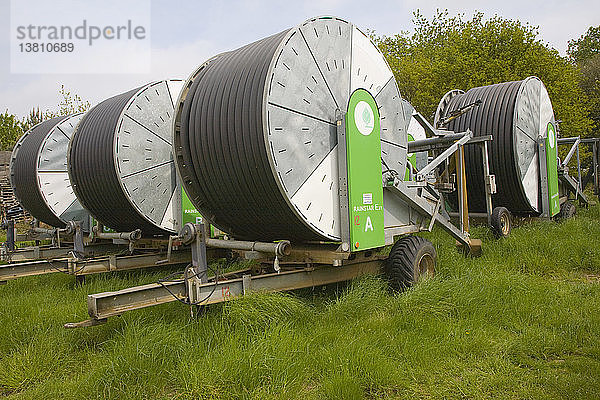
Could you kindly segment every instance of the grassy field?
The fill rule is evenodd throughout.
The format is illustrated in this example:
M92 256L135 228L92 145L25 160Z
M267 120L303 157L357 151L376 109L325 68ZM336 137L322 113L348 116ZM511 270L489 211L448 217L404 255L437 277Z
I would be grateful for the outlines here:
M600 206L580 211L577 218L563 222L536 222L522 225L507 240L495 241L484 227L475 230L474 236L484 238L484 255L474 260L458 254L450 237L438 231L428 235L439 252L437 276L400 295L390 294L381 278L369 277L350 284L284 294L260 294L210 308L205 316L190 318L190 309L176 303L130 313L110 320L106 325L81 330L63 330L62 323L87 319L85 295L155 281L170 271L160 270L93 276L81 287L76 287L73 278L62 273L19 280L0 287L0 395L12 399L129 398L133 399L290 398L312 399L395 398L600 398Z

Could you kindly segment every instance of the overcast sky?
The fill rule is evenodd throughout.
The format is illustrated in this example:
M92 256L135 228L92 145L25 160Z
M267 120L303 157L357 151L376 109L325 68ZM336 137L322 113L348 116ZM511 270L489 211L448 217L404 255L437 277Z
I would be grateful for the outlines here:
M45 110L54 108L60 99L58 92L62 83L68 89L94 104L106 98L154 80L170 78L186 78L198 65L211 56L223 51L230 50L296 25L311 17L321 15L335 15L354 23L363 30L370 29L380 34L390 35L403 30L413 30L412 12L417 9L429 17L438 9L448 9L451 14L464 13L469 17L476 11L483 11L488 18L495 14L539 26L542 39L564 54L569 40L580 36L591 26L600 26L600 1L596 0L529 0L505 0L496 2L468 0L456 0L446 3L432 0L376 1L352 0L289 1L283 0L197 1L151 0L151 34L152 60L150 74L10 74L10 0L0 0L0 112L7 110L22 117L34 106ZM135 16L135 10L128 9L127 1L123 0L123 12ZM13 0L30 3L33 8L43 1ZM42 0L47 4L53 0Z

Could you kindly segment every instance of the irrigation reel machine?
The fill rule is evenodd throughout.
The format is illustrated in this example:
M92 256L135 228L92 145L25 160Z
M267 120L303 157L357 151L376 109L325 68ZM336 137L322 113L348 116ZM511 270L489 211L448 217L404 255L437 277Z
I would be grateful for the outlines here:
M535 218L567 218L573 216L575 209L574 200L587 207L588 203L583 191L592 174L596 177L598 154L594 153L593 164L587 180L583 183L579 154L579 144L583 142L579 137L559 139L559 129L546 88L538 77L530 77L523 80L473 88L465 92L458 90L449 91L439 103L434 120L435 126L457 131L471 130L477 136L489 133L494 137L489 150L489 164L492 177L491 182L488 172L481 169L482 154L467 147L465 159L468 173L467 188L471 217L486 217L497 236L506 236L510 233L511 223L514 217ZM577 180L570 176L568 164L576 153ZM564 160L559 159L557 147L561 145L572 144ZM490 203L486 187L491 186L497 187ZM590 143L597 151L598 139L589 139L584 143ZM594 191L598 192L597 179L594 179ZM456 201L450 196L450 204L455 205ZM449 215L456 215L451 209L451 205ZM485 186L481 185L483 179Z
M152 284L88 296L89 321L65 325L69 327L91 326L128 311L178 300L188 305L205 305L225 301L252 291L276 291L302 288L339 282L384 269L395 287L406 287L422 276L433 273L436 256L432 243L411 234L431 230L435 222L455 238L465 253L478 253L482 242L470 238L466 189L465 148L474 146L485 151L491 136L473 138L472 131L456 132L435 129L417 113L413 115L434 138L407 142L409 124L395 78L382 55L368 38L352 24L338 18L314 18L301 25L227 53L217 55L200 66L186 82L176 105L172 143L177 170L189 198L206 220L236 240L224 240L208 237L205 225L188 223L170 242L191 245L191 260L181 275ZM228 248L255 262L252 268L228 273L211 271L205 251L216 248ZM445 173L455 159L460 221L456 227L443 212L444 195L437 188L453 186ZM431 160L406 181L407 153L430 153ZM388 256L380 253L385 246L394 244Z
M51 228L35 226L21 239L12 226L8 230L8 239L2 255L9 264L0 266L0 281L35 275L64 272L81 278L87 274L186 262L191 249L169 246L168 236L179 230L185 223L201 221L200 215L190 203L177 178L170 143L174 99L181 90L182 81L170 80L151 83L103 101L86 113L52 119L35 126L23 136L14 149L11 162L11 183L21 203L37 219ZM15 248L17 241L50 238L52 244Z
M72 240L74 230L70 222L74 220L80 221L81 227L89 231L90 225L90 216L83 208L70 187L68 180L66 151L70 139L83 113L62 117L58 117L39 123L25 133L16 144L11 155L10 172L11 185L16 197L22 206L35 217L28 231L24 234L17 235L13 220L6 221L7 240L2 249L2 259L6 261L17 261L30 258L39 258L43 256L64 254L66 241ZM16 250L16 244L20 242L49 240L53 243L49 246L35 246L26 250ZM39 226L41 221L52 228L46 228Z

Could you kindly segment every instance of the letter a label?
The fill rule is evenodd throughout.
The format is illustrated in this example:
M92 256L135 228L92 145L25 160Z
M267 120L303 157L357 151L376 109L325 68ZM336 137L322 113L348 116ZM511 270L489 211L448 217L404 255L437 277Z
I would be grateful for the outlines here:
M365 224L365 232L369 231L367 230L374 231L373 226L371 221L370 216L367 216L367 218Z

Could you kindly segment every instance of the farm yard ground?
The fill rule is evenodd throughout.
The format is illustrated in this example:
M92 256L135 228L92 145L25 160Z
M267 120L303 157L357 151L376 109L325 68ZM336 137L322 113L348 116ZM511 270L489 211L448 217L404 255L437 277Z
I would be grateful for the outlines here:
M596 204L587 209L579 209L577 218L561 222L533 221L516 228L510 237L497 242L485 227L474 228L473 237L483 237L484 252L481 258L465 258L455 250L453 239L438 230L426 235L438 250L437 275L400 294L390 294L383 279L370 276L345 285L275 294L257 294L209 308L204 315L190 318L190 309L176 302L110 319L106 325L76 330L63 330L62 323L87 319L86 295L156 281L173 271L161 269L89 276L84 286L76 286L74 277L58 274L21 279L0 287L0 395L9 399L90 398L314 399L393 398L600 398L600 206Z

